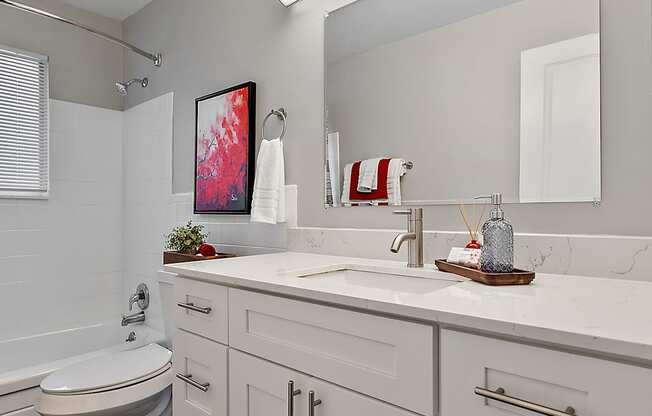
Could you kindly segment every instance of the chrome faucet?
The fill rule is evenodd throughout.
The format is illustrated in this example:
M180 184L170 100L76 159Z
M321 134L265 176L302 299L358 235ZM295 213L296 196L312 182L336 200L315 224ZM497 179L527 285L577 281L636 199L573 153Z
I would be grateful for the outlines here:
M145 312L141 311L136 313L128 315L123 315L122 317L121 326L125 327L131 324L140 323L146 322L145 321L146 317L145 316Z
M398 253L403 243L408 240L408 267L413 268L420 268L424 266L423 255L423 208L410 209L394 211L394 214L401 215L407 215L408 229L406 233L398 234L393 241L390 250L393 253Z

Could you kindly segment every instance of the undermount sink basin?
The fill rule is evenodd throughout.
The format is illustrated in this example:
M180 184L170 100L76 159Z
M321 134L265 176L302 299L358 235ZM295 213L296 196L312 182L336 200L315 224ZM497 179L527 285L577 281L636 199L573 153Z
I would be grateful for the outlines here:
M345 264L347 265L335 265L287 273L298 278L304 278L321 281L320 283L331 285L344 283L349 287L357 287L372 290L399 292L410 294L420 294L437 291L464 281L456 276L440 272L433 267L415 269Z

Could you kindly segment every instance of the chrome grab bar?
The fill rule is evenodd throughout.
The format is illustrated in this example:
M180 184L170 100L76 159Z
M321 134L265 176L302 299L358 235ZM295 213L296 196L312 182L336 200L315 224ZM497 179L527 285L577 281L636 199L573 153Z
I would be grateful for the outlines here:
M315 408L318 406L322 404L322 400L318 399L315 399L315 392L311 390L310 392L309 390L308 409L308 416L315 416Z
M294 381L290 380L288 383L287 390L287 415L290 416L294 416L294 397L300 395L302 391L299 389L295 390L294 385Z
M178 306L182 308L208 315L211 313L212 309L211 307L199 307L194 305L194 303L177 303Z
M192 379L192 375L191 374L185 375L181 373L177 373L176 376L177 378L194 387L204 392L207 392L210 386L210 383L205 383L203 384L199 383Z
M547 416L578 416L575 409L571 407L567 407L565 411L562 411L520 399L506 395L504 388L498 388L497 390L493 391L479 387L475 387L474 393L485 398L501 402L523 409Z

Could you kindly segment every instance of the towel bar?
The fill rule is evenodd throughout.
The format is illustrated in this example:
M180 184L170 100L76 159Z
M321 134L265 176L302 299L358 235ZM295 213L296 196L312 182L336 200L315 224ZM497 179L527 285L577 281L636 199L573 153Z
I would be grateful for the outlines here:
M265 128L266 124L270 117L276 115L283 123L283 128L281 134L278 139L282 141L284 136L286 132L287 124L287 111L283 108L279 108L278 110L272 109L263 120L262 131L262 140L271 140L266 137Z

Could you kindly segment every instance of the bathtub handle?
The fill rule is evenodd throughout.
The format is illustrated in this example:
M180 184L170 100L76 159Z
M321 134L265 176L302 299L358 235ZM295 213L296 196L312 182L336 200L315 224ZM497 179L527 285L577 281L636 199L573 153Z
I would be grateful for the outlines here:
M176 373L176 377L188 384L204 392L207 392L209 388L210 384L211 383L206 383L202 384L197 382L192 379L192 375L191 374L185 375L181 373Z
M192 303L178 303L177 305L182 308L208 315L212 312L212 308L208 307L200 307L196 306Z

